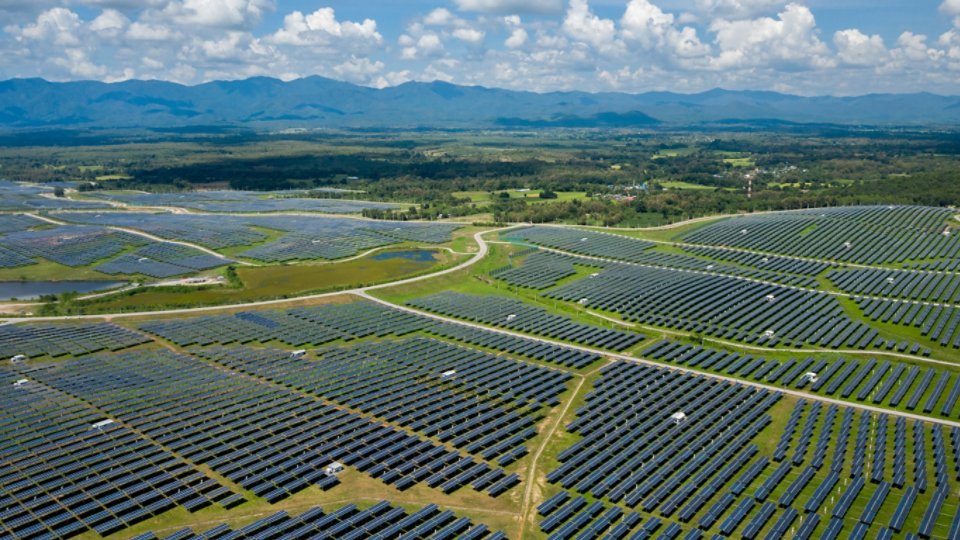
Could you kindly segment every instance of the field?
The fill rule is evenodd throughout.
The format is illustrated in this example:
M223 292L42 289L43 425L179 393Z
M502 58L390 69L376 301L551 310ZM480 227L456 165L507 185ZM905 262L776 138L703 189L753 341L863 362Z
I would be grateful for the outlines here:
M423 274L454 264L462 257L443 251L430 253L435 260L424 261L405 258L377 259L377 255L371 255L350 261L330 264L301 264L286 266L240 267L235 270L241 285L234 287L227 285L198 290L172 291L142 289L138 292L80 304L79 308L89 313L141 310L150 307L166 309L248 302L300 296L334 291L376 284Z

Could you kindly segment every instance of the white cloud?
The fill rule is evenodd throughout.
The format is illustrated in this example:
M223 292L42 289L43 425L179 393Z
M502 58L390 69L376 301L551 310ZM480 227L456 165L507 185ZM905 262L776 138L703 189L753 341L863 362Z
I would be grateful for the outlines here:
M510 35L504 42L505 46L511 49L516 49L524 46L528 39L528 35L525 29L521 28L516 28L511 31Z
M834 33L834 43L837 49L838 55L842 61L850 65L861 66L869 66L876 65L885 60L887 51L882 38L878 35L868 36L857 29L848 29Z
M496 14L512 14L527 13L550 14L561 13L563 5L562 0L455 0L458 8L465 11L471 11Z
M28 40L33 41L49 41L56 45L67 46L79 44L78 32L81 26L81 19L77 14L67 8L56 7L39 14L35 21L22 27L8 26L5 31L14 35L18 41Z
M129 26L130 21L125 15L114 9L106 9L90 23L90 29L99 34L109 37L114 37Z
M254 24L260 20L265 13L274 9L273 0L183 0L170 2L163 10L164 14L170 17L179 24L215 27L245 27Z
M413 59L425 57L432 57L439 56L444 50L443 44L439 36L434 33L426 33L415 39L407 35L402 35L399 41L400 45L406 45L402 50L401 57L405 59Z
M371 19L366 19L360 23L349 21L337 21L333 8L321 8L310 14L306 15L299 11L295 11L285 16L283 28L279 29L269 38L272 42L285 45L306 46L325 46L334 44L346 46L350 45L354 46L367 47L378 45L382 42L382 36L377 30L377 22Z
M97 65L90 61L86 53L80 49L72 48L64 50L65 56L52 59L52 63L65 69L73 76L83 79L100 79L106 76L108 71L104 66Z
M823 68L832 66L833 62L829 49L817 36L816 23L813 13L806 6L790 3L775 18L769 17L735 21L720 19L710 24L710 30L716 34L715 40L720 49L720 55L713 60L713 66L717 69L733 69L747 67L764 67L786 69L818 67Z
M785 5L786 0L696 0L694 8L709 20L716 18L740 19L749 18L765 14L774 13Z
M592 13L586 0L571 0L562 25L563 31L572 38L578 41L589 44L598 49L606 49L613 46L616 33L614 20L600 18Z
M335 66L333 70L339 78L356 83L365 84L376 78L385 69L385 64L380 61L372 61L368 58L364 58L352 57L352 58Z
M456 17L447 8L437 8L430 12L424 19L424 23L428 25L436 25L441 26L450 24L455 21Z
M954 17L954 25L960 28L960 0L945 0L941 3L940 8L941 12Z
M952 29L941 35L937 43L943 48L942 53L947 62L947 67L952 71L960 71L960 32L956 29Z
M541 91L574 89L638 91L656 89L695 91L713 87L776 89L795 92L850 94L877 91L931 91L955 94L960 62L960 25L931 38L907 31L893 42L851 26L822 38L812 8L785 0L458 0L411 19L400 35L382 36L376 20L339 20L331 7L289 13L276 24L267 16L277 0L0 0L3 28L0 39L0 77L42 76L51 80L153 78L195 83L217 78L231 79L263 74L285 79L315 74L376 86L436 78L455 82ZM945 22L960 17L960 0L937 0L926 7L933 15L938 6ZM520 17L519 12L552 12L555 16ZM607 14L617 2L624 10L617 16ZM869 77L864 77L863 67L872 68Z
M710 51L709 47L701 42L694 28L690 27L677 28L674 23L674 16L663 11L648 0L631 0L621 20L622 34L625 40L636 43L648 50L657 50L671 56L676 56L682 58L689 58L708 55Z
M138 21L131 24L125 36L133 41L168 41L180 38L180 33L164 25L144 23Z
M456 38L462 41L475 45L482 43L485 37L485 32L471 28L459 28L453 31L452 35Z

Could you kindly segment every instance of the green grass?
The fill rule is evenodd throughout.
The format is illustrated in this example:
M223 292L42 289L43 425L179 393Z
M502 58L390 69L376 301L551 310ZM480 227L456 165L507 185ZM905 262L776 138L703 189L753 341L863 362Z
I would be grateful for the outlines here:
M754 159L750 157L729 157L723 159L723 163L727 163L736 168L752 168L756 166L756 163Z
M691 183L683 181L671 180L669 181L660 181L658 182L663 188L673 190L693 190L712 191L716 189L716 187Z
M102 273L93 269L96 264L89 265L84 267L71 267L44 259L38 259L38 263L32 265L13 268L0 268L0 281L52 281L75 280L116 280L125 278Z
M185 290L143 289L135 293L80 304L88 313L105 313L113 311L143 310L153 308L168 309L208 305L218 305L297 296L345 289L400 279L436 270L460 261L464 256L438 250L435 262L414 261L403 259L377 260L370 256L341 263L319 264L302 264L255 267L236 267L237 275L244 285L240 289L223 286Z

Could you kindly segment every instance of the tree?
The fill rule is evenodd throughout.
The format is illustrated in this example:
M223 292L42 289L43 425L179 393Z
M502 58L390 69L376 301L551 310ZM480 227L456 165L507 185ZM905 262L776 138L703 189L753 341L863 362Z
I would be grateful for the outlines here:
M557 199L558 197L557 193L553 191L549 190L544 190L540 192L539 198L542 199Z
M57 186L54 190L54 195L59 198L63 198L65 196L65 192L63 188L64 187Z

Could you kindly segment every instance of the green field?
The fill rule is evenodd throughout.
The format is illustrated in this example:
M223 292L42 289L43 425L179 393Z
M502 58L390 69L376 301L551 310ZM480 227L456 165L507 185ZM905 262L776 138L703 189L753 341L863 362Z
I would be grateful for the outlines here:
M459 262L464 256L451 254L445 251L436 251L436 262L425 262L402 259L376 260L373 255L341 263L315 264L306 263L302 264L255 267L237 267L236 271L242 287L219 286L192 290L186 287L174 290L144 288L135 292L77 304L76 308L89 313L107 313L117 311L184 308L206 305L220 305L299 296L340 290L379 283L427 273Z

